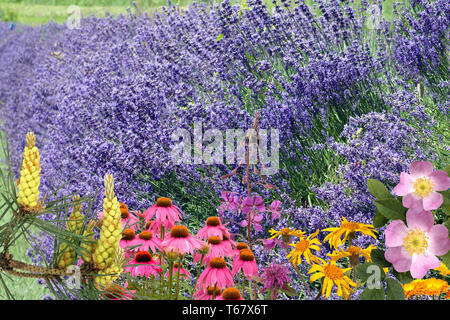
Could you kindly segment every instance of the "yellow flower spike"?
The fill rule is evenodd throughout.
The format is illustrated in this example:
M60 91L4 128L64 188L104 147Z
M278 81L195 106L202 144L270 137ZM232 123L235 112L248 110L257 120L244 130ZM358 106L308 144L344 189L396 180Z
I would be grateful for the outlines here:
M103 212L104 218L96 248L93 257L94 262L99 269L104 269L113 265L114 258L115 249L119 248L119 242L121 238L122 230L120 205L114 194L114 180L112 175L107 174L104 179L105 187L105 196L103 204Z
M62 243L59 248L59 253L61 256L56 267L64 269L71 265L73 265L75 261L76 256L75 251L72 247L68 246L67 243Z
M88 263L92 261L93 252L94 253L95 252L96 244L93 237L93 229L95 225L95 221L90 221L83 235L85 237L86 237L93 242L82 242L80 246L84 249L81 257L84 262Z
M31 210L40 207L38 202L39 198L40 174L41 170L40 163L40 158L39 151L35 144L36 140L34 133L30 131L26 136L26 145L23 152L22 167L21 165L20 177L18 181L18 204L23 208Z
M331 293L333 286L336 285L337 291L338 296L343 297L347 299L349 295L354 290L350 286L356 287L356 283L353 282L350 278L345 275L351 268L342 269L338 267L334 261L327 261L329 262L322 261L321 264L313 264L307 274L315 273L310 277L310 282L313 282L323 277L322 289L321 294L327 299Z
M114 259L112 264L104 269L100 272L100 276L95 277L94 281L98 285L107 287L113 283L123 272L123 265L125 261L124 256L124 251L120 247L115 249L114 255Z
M80 234L82 229L83 224L84 216L81 212L81 208L82 208L81 204L76 204L73 206L73 210L70 216L69 215L69 220L66 224L66 229L75 233ZM79 195L75 195L72 200L75 202L79 201L80 197Z
M347 221L345 217L342 217L340 227L334 227L323 229L322 231L330 232L324 239L325 242L328 241L332 247L336 248L336 249L340 246L344 244L347 238L354 237L357 231L365 235L368 235L376 239L374 227L375 226L356 222Z
M322 259L313 255L311 250L320 251L320 246L321 244L319 240L315 238L318 235L319 231L318 229L316 232L310 235L306 238L301 238L297 243L288 245L294 247L294 248L287 256L290 262L295 266L302 263L301 257L303 256L308 264L312 262L318 263L323 261Z

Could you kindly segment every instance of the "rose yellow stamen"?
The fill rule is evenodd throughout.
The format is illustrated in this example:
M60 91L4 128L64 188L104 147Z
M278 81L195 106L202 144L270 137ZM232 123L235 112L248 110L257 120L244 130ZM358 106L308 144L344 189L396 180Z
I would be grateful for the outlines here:
M187 228L185 226L181 225L177 225L172 228L171 233L170 233L172 237L179 238L185 238L189 236L189 232Z
M149 252L145 251L140 251L136 254L135 259L135 261L140 263L147 262L151 261L151 256Z
M144 240L148 240L152 239L152 232L150 231L143 231L139 234L139 238Z
M241 296L239 290L235 288L230 287L230 288L225 289L222 294L222 297L226 300L237 300L241 298Z
M157 199L156 205L159 207L168 207L172 206L172 202L170 198L165 197L161 197Z
M208 238L208 243L215 245L219 244L223 241L219 238L221 237L216 236L212 236Z
M207 226L219 226L220 224L220 219L218 217L215 216L207 218L206 222Z
M434 187L434 183L427 177L423 177L416 179L413 185L414 193L415 194L423 198L424 198L428 197L433 190Z
M240 259L244 261L253 261L255 258L253 253L248 249L244 249L240 251Z
M125 229L122 234L122 239L125 240L130 241L134 239L135 238L135 234L134 230L127 228L129 229Z
M414 253L419 255L425 253L428 247L428 242L429 238L425 232L416 228L417 229L409 230L407 235L403 240L403 245L408 252L411 257Z
M225 260L222 258L218 257L216 258L212 258L209 263L209 264L212 268L221 269L225 268L226 266Z

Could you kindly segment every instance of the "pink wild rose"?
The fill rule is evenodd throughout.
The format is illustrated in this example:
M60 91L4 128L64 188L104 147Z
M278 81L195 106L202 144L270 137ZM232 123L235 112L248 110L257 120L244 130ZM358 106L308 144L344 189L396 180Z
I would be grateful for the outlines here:
M406 217L407 225L401 220L394 220L388 226L385 231L385 242L387 249L385 253L386 260L392 263L394 268L398 272L404 272L409 271L414 279L423 278L429 270L439 267L441 263L437 256L445 255L450 249L450 241L447 228L442 224L434 225L434 219L433 214L429 211L422 211L418 213L407 212Z
M403 197L402 202L404 207L409 208L408 212L410 211L416 213L420 212L423 210L429 211L438 209L443 202L443 195L435 191L444 191L450 188L450 179L445 171L441 170L433 171L433 164L427 161L414 161L410 167L410 174L402 172L400 176L400 182L394 189L395 195Z

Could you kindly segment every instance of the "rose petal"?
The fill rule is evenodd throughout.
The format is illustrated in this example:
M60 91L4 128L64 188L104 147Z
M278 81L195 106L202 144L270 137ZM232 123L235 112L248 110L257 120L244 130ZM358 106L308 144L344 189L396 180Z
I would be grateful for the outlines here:
M422 278L425 276L428 271L428 270L433 269L439 267L441 263L439 259L435 256L431 254L423 254L421 255L413 255L410 271L412 277L417 279Z
M418 228L426 232L430 231L434 224L434 218L433 214L429 211L422 211L418 213L416 213L408 211L406 215L406 219L408 227L408 229L411 229Z
M435 210L439 208L443 202L443 195L437 192L433 192L435 191L431 192L429 196L425 198L423 198L423 208L428 211L431 210Z
M398 185L394 188L394 193L398 196L404 196L412 192L413 190L413 181L412 177L408 174L404 172L403 171L400 175L400 181Z
M437 191L446 191L449 187L450 189L450 179L447 174L448 173L443 170L438 170L433 172L433 173L429 175L430 180L432 181L434 185L433 189Z
M439 256L446 254L450 249L450 241L448 237L448 230L445 225L440 224L438 225L434 225L431 229L428 234L430 238L428 252L431 254Z
M427 161L416 161L411 164L410 169L410 173L413 178L421 177L422 176L426 176L430 175L433 171L433 165L431 162Z
M397 272L405 272L409 270L412 262L412 258L408 254L401 246L396 247L386 248L385 255L386 260L392 263L394 268Z
M422 199L419 197L418 197L412 193L410 193L408 194L402 198L402 203L404 207L412 209L415 211L422 211L423 209Z
M388 226L385 231L385 240L386 246L391 247L395 247L400 246L403 242L403 238L407 235L408 229L402 220L393 220Z

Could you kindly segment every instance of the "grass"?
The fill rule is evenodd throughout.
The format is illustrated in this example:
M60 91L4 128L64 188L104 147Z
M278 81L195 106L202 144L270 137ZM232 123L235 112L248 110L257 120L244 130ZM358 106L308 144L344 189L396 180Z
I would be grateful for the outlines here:
M16 300L40 300L45 295L50 293L49 290L37 283L37 279L21 278L15 277L1 271L1 275L7 287ZM15 259L26 262L31 263L31 259L26 255L29 245L27 241L23 236L16 241L14 246L11 248L10 252ZM0 221L0 225L2 225L8 221L13 214L10 212ZM6 295L2 285L0 285L0 300L6 300ZM0 148L0 159L4 158L3 148ZM0 189L3 187L0 183ZM0 198L0 205L2 204ZM0 170L4 170L1 167ZM29 231L35 231L34 229Z

